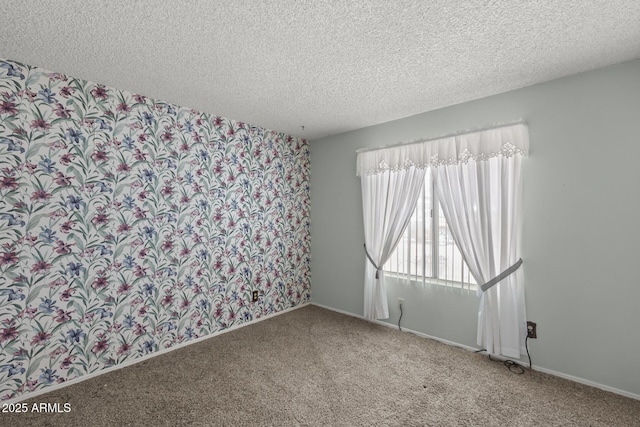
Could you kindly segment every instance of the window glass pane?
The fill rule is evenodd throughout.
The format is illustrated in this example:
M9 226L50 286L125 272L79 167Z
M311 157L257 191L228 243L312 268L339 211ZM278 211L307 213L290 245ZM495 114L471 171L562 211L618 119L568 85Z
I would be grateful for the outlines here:
M436 228L432 214L432 209L434 205L434 189L431 174L427 173L423 190L417 202L416 208L404 233L396 249L384 267L385 271L413 276L418 280L434 278L444 281L447 285L456 287L469 288L469 282L474 283L450 232L441 208L437 206ZM434 259L434 251L438 256Z
M469 288L469 286L464 286L470 283L475 284L473 279L459 249L454 240L450 229L445 219L441 206L438 206L439 212L439 231L438 252L439 256L438 279L449 281L459 285L464 288Z

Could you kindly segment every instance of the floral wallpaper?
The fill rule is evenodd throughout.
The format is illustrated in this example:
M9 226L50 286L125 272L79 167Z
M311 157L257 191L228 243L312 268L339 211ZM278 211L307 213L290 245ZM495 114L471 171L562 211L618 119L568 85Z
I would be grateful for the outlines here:
M309 188L309 143L283 134L7 60L0 60L0 399L12 398L134 359L309 301L310 297ZM258 302L252 302L252 291L259 291Z

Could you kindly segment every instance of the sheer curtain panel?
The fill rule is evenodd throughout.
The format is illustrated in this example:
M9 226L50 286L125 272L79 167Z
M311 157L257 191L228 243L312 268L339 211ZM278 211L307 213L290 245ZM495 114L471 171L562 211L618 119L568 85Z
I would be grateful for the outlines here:
M384 275L382 268L397 245L405 230L413 213L418 197L423 186L426 172L424 168L409 168L395 171L386 170L379 173L361 175L365 242L365 252L364 317L371 320L388 318L388 306Z
M526 337L526 317L523 272L518 268L522 262L520 255L521 206L522 194L521 159L528 151L528 134L523 124L516 127L505 127L456 137L444 142L457 151L459 146L480 144L485 138L496 142L501 149L491 152L480 152L475 156L466 155L461 151L456 161L450 161L433 167L432 172L442 209L456 243L477 283L483 285L478 287L480 302L478 317L477 344L486 349L488 353L518 358L524 350L524 341ZM462 138L467 140L463 145Z

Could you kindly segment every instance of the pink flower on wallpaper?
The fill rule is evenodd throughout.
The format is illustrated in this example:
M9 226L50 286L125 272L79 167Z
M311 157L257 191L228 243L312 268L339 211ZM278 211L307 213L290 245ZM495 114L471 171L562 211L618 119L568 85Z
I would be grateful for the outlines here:
M169 251L173 249L174 245L173 241L169 239L166 239L162 244L161 248L165 251Z
M106 287L108 284L107 278L105 277L97 277L93 282L91 286L93 288L96 290L99 290Z
M75 292L75 290L70 288L69 288L65 290L64 290L60 296L60 299L65 302L70 300Z
M118 227L117 229L117 233L121 234L130 232L133 228L132 226L127 223L121 223Z
M126 163L120 163L117 168L117 172L127 172L131 171L131 167Z
M72 114L74 110L65 108L62 104L58 103L57 102L56 106L53 111L57 117L63 118L67 119L71 117L71 112Z
M16 115L18 112L16 104L12 102L4 101L0 104L0 114Z
M99 225L103 225L107 223L109 219L107 215L103 213L99 213L93 217L91 221L94 225L98 226Z
M16 327L10 326L12 327L5 328L0 331L0 343L3 343L4 341L16 339L18 337L19 333Z
M100 99L105 100L108 96L106 89L102 86L96 86L90 93L96 98Z
M35 130L45 131L51 128L51 124L50 124L43 119L36 119L31 122L31 123L30 127Z
M125 342L121 344L117 351L117 354L118 356L130 353L133 347L129 344Z
M64 153L60 158L60 163L64 165L68 165L72 162L73 162L74 155L70 153Z
M32 346L41 345L45 344L52 336L52 334L42 331L37 333L31 341L30 343Z
M34 264L30 270L32 273L39 274L46 273L52 266L51 264L44 261L39 261Z
M60 230L64 233L69 233L73 228L75 224L75 222L71 221L65 221L62 225L61 223Z
M91 156L91 157L94 161L98 163L107 161L109 158L106 152L101 150L96 150Z
M67 322L71 320L71 314L72 312L61 310L63 309L58 309L55 317L54 320L59 323L63 323Z
M52 195L48 192L42 189L41 189L34 191L31 195L31 200L34 201L45 202L50 199Z
M0 266L16 264L19 260L16 255L16 254L15 250L14 252L4 252L0 254Z
M121 103L116 107L116 111L127 113L128 113L132 110L131 109L126 103Z
M169 131L166 131L162 133L161 137L162 141L167 142L172 142L174 138L173 133Z
M117 293L120 294L124 294L129 292L132 288L132 286L126 282L122 282L124 283L121 283L117 290Z
M107 340L103 339L99 339L93 346L91 351L96 354L104 351L108 349L109 346Z

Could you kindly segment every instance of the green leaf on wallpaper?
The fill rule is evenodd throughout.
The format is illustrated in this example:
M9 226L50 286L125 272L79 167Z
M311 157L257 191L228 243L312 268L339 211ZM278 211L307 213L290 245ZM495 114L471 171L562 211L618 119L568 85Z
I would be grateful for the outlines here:
M118 259L120 256L124 251L126 249L130 247L129 245L119 245L114 252L113 257L114 259Z
M113 136L116 137L122 133L123 129L127 128L127 124L128 123L124 122L119 124L114 128L113 132Z
M28 365L29 366L26 372L26 378L28 378L34 374L40 367L40 363L46 356L46 354L31 360L30 361Z
M127 306L124 304L119 304L116 310L113 318L114 320L115 321L120 318L120 317L124 311Z
M26 151L25 155L25 159L29 159L40 151L41 148L47 146L47 144L45 143L37 143L29 146L29 147Z
M114 195L113 193L114 198L121 194L122 191L126 188L130 186L130 184L126 183L119 184L114 191Z
M40 290L44 288L47 284L42 284L35 286L29 290L29 293L25 301L25 306L27 306L34 300L40 296Z

